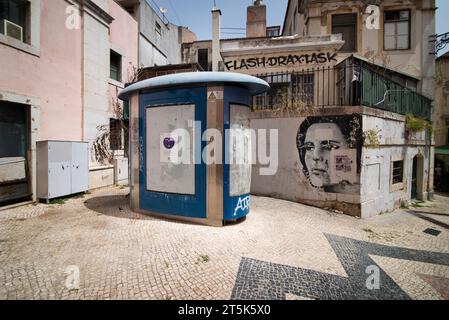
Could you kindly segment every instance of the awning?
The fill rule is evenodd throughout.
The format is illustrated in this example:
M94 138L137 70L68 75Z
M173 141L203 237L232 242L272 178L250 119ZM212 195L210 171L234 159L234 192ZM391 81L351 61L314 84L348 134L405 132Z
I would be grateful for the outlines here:
M448 146L444 146L436 148L435 149L435 154L438 155L448 155L449 157L449 144Z

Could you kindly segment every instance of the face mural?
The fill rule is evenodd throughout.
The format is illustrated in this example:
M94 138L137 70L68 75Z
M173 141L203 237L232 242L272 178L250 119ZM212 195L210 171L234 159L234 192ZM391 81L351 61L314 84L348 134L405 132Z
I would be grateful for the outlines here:
M310 117L306 118L299 128L297 136L297 146L303 173L309 181L311 186L322 191L332 193L357 193L360 188L359 182L360 164L360 158L362 142L361 117L357 115L349 116L323 117Z

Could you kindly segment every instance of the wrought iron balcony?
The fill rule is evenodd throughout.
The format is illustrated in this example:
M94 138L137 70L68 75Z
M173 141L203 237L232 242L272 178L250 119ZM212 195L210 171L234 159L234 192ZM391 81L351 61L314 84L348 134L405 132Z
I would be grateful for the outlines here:
M431 116L431 108L432 100L416 92L417 80L401 74L393 70L388 69L354 58L350 58L333 67L320 67L289 73L276 73L262 74L257 76L270 83L271 88L268 93L253 97L253 110L275 109L294 110L299 111L314 107L349 106L365 106L393 112L404 115L409 114L429 120Z

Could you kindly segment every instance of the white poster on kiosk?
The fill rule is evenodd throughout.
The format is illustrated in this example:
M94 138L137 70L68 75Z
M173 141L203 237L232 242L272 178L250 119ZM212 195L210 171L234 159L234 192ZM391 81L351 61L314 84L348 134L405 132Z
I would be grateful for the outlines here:
M230 165L230 197L238 196L250 193L251 179L251 134L249 117L250 115L250 108L242 105L230 104L230 133L229 137Z
M150 107L146 109L146 125L147 130L146 139L146 187L147 191L166 193L188 195L195 195L195 174L194 131L195 109L195 105L169 105L171 106Z

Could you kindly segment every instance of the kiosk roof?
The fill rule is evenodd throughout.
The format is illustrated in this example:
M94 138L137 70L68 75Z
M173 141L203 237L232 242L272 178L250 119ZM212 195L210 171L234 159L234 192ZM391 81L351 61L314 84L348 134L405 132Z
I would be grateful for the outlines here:
M126 100L135 92L143 90L159 89L184 85L205 84L211 83L216 84L233 84L247 87L251 95L255 95L263 93L269 89L269 84L265 81L256 77L248 75L228 72L187 72L185 73L181 73L162 76L140 81L129 86L120 92L119 97L122 100Z

